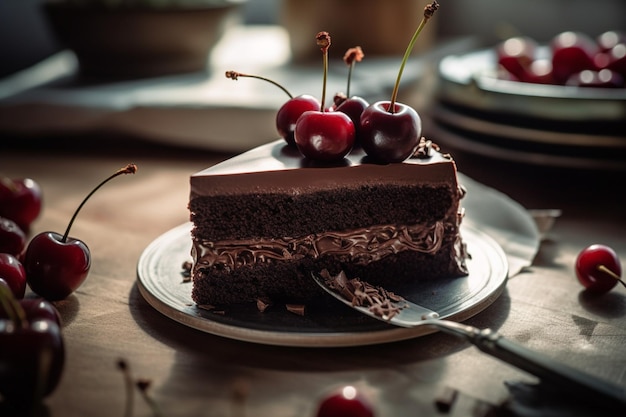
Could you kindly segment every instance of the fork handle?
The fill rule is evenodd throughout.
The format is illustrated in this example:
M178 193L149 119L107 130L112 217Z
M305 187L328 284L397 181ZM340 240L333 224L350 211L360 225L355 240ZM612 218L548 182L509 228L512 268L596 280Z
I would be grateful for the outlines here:
M606 405L612 405L626 410L626 389L621 386L614 384L559 362L505 338L490 329L477 331L469 340L482 351L490 355L532 374L545 381L551 382L564 389L568 389L589 399L601 401Z

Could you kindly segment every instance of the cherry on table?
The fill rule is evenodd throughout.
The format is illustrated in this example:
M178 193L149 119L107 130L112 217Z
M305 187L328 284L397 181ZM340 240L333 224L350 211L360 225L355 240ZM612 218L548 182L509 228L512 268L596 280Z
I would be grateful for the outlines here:
M3 280L11 290L14 297L20 299L24 297L27 283L26 271L22 263L13 255L6 253L0 253L0 280Z
M372 406L366 398L353 386L346 386L341 389L325 397L319 404L316 417L374 417L374 411Z
M626 283L620 279L622 271L620 262L616 253L611 247L600 244L593 244L582 250L577 256L575 266L576 275L580 283L588 290L592 292L603 293L609 291L619 283L626 286Z
M27 239L25 233L14 221L0 216L0 253L7 253L13 255L19 259L25 248Z
M61 329L56 320L51 318L49 309L31 309L28 314L22 306L22 302L14 298L6 286L0 284L0 300L5 318L0 319L0 395L4 402L18 407L35 405L55 390L61 378L65 360L65 349Z
M91 263L91 255L88 247L83 241L69 236L70 230L79 212L90 197L101 187L106 183L116 177L123 174L134 174L137 170L136 165L130 164L120 169L103 181L88 194L75 211L64 234L49 231L40 233L32 238L27 247L24 257L24 264L28 284L35 293L48 300L53 301L64 299L77 289L87 277Z
M33 221L39 216L42 205L42 193L41 188L37 182L29 178L23 178L13 179L3 176L0 180L0 216L13 220L24 232L28 231Z

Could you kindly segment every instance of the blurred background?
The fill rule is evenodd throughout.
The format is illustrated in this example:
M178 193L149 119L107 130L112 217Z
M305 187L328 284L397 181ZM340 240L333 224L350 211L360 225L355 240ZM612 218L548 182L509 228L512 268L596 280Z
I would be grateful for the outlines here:
M594 36L607 29L626 29L626 2L622 0L527 0L522 2L514 0L442 0L437 19L436 40L440 41L454 37L471 36L480 38L485 44L494 43L513 34L525 34L545 42L562 30L579 30ZM40 6L46 0L1 0L0 5L0 76L4 76L32 65L62 48L52 35ZM254 0L244 3L242 11L245 24L283 24L281 9L288 3L304 5L311 3L331 5L343 3L343 0L333 0L325 2L308 2L304 0ZM382 5L386 8L394 8L397 3L406 8L406 2L399 0L381 1L377 0L371 3ZM358 25L350 17L346 17L347 25ZM423 6L421 2L411 1L419 7ZM348 3L370 3L356 0ZM376 9L368 12L375 13Z

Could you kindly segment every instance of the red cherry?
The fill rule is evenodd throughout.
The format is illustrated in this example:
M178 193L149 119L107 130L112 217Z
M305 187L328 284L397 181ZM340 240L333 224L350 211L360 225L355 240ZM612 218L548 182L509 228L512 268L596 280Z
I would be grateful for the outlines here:
M55 323L59 326L61 326L61 318L58 311L51 302L41 298L26 298L18 300L18 301L24 311L25 315L28 320L43 319L48 320ZM0 319L11 319L10 313L3 308L0 308Z
M26 267L28 284L34 292L48 300L55 301L64 299L72 293L83 283L87 276L91 265L90 251L85 243L77 239L69 237L65 238L60 234L53 232L44 232L33 237L28 246L24 260Z
M621 267L618 256L613 249L607 246L599 244L594 244L580 251L577 257L575 265L576 274L579 281L582 285L590 291L599 293L608 292L619 282L626 286L624 282L619 279L621 275Z
M347 386L336 392L335 392L323 399L319 405L317 412L316 417L374 417L374 412L372 407L364 396L359 393L354 386Z
M597 44L585 34L579 32L569 31L561 33L554 38L551 43L553 74L557 83L564 84L569 78L572 75L588 69L596 69L594 61L594 57L599 51Z
M1 304L5 309L3 313L8 318L0 319L0 395L3 399L3 405L9 404L18 407L28 407L39 403L45 397L53 392L59 383L62 374L65 358L65 352L64 343L60 327L55 320L48 319L47 313L40 315L28 315L22 306L4 286L0 285L0 296Z
M402 60L390 100L377 102L369 106L362 114L360 122L360 138L362 147L369 157L376 161L386 163L401 162L410 157L418 147L421 136L421 120L416 111L409 106L397 102L397 97L404 68L420 33L439 7L439 3L436 0L424 7L424 14L422 19L411 39Z
M421 136L421 119L415 110L409 106L399 103L395 103L393 112L387 111L391 106L390 101L379 101L369 106L363 113L361 119L361 145L364 150L373 160L386 163L401 162L410 157L418 147Z
M26 288L27 279L25 269L21 262L13 255L5 253L0 253L0 277L8 286L11 290L14 297L20 299L24 297Z
M607 88L620 88L624 87L624 78L619 74L606 68L599 71L589 70L585 70L571 76L565 84L568 85L582 87Z
M626 42L615 45L608 53L608 58L607 63L605 67L620 74L624 77L626 77Z
M315 160L327 162L337 161L345 157L349 153L353 146L355 138L355 129L352 120L345 114L341 112L333 112L307 111L299 118L295 128L295 142L300 152L306 157Z
M601 52L605 52L611 50L615 46L620 43L626 43L626 33L616 30L610 30L602 33L595 39Z
M42 194L40 186L33 180L28 178L24 179L11 179L4 177L0 179L0 216L13 220L25 232L29 230L31 224L40 214L42 203Z
M503 67L507 71L518 79L523 80L527 78L527 74L530 66L535 59L536 53L538 46L536 41L528 37L520 36L510 38L499 44L496 48L496 54L499 65Z
M360 119L363 112L368 106L369 108L369 104L364 98L357 96L353 96L340 103L336 108L336 110L345 114L352 120L355 130L355 145L360 145Z
M529 66L525 75L526 78L522 79L522 81L538 84L555 84L554 77L552 71L552 63L550 59L536 59Z
M24 231L13 221L7 218L0 217L0 253L9 253L19 258L23 252L27 241Z
M304 94L293 98L284 103L278 111L276 117L276 128L280 136L289 144L295 146L295 129L296 123L302 114L308 111L316 111L320 109L321 104L314 96Z
M86 244L77 239L69 237L70 229L79 212L88 199L101 187L110 180L122 174L136 173L137 168L135 164L129 164L104 180L89 193L81 203L73 215L63 236L55 232L44 232L33 237L27 247L24 258L24 265L28 282L32 290L39 295L51 301L64 299L79 287L87 277L91 263L91 258L89 250Z

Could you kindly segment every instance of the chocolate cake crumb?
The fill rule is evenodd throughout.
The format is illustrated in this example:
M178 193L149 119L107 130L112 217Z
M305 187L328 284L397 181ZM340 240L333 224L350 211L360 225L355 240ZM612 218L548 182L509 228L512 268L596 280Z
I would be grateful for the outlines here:
M204 310L209 311L212 313L216 314L225 315L225 311L216 309L216 307L212 305L208 304L197 304L197 307Z
M451 387L444 387L437 395L435 398L435 405L437 409L441 412L446 413L450 411L458 396L458 390Z
M272 306L272 303L270 299L263 297L259 297L256 302L257 308L260 312L265 312L268 308Z
M286 308L289 312L302 316L306 315L305 314L305 305L299 304L286 304Z

